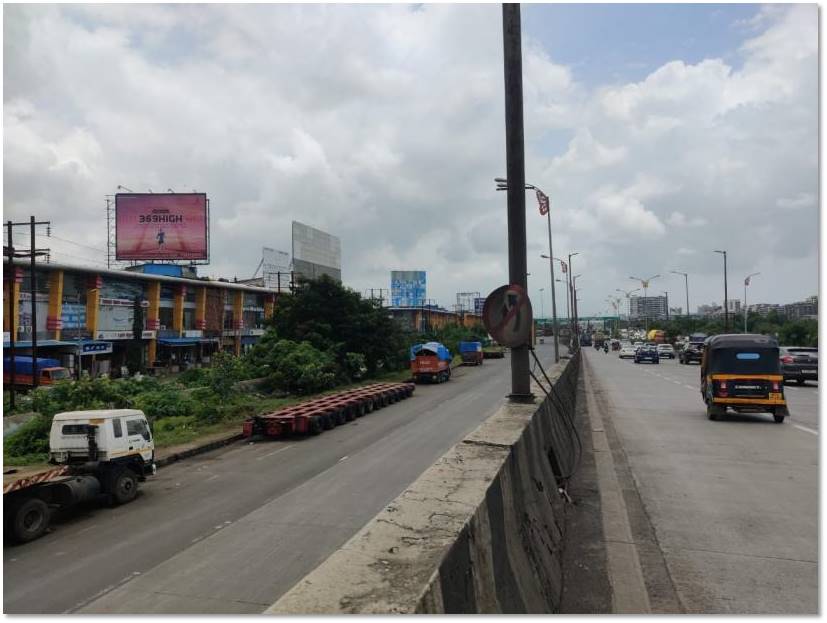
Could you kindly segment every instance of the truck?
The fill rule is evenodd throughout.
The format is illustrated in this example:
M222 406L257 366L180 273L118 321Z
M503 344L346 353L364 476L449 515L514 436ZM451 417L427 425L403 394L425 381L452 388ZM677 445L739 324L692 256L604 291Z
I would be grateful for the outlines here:
M53 512L88 501L102 501L114 506L129 503L137 496L139 482L156 473L154 458L154 443L147 419L142 411L133 409L112 409L57 413L52 420L49 441L49 462L54 468L21 474L11 470L4 472L4 533L12 540L22 544L41 537L48 529Z
M44 386L52 385L58 381L71 379L70 371L62 366L59 360L51 358L39 358L34 359L30 356L14 356L15 376L14 385L21 387L33 387L35 375L39 377L39 385ZM4 385L9 386L11 382L11 357L4 357L3 362Z
M451 355L449 349L439 342L431 342L412 346L410 351L411 371L414 381L420 383L426 380L438 383L448 381L451 376Z
M647 341L652 342L659 344L665 343L666 339L664 330L653 329L648 332L647 337Z
M468 342L460 341L458 345L458 349L463 360L463 364L476 365L483 365L483 348L481 342Z

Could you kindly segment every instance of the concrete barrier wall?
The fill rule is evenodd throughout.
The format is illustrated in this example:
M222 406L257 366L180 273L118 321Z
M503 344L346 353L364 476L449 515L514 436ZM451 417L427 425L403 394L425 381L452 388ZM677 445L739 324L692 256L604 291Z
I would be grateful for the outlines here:
M562 589L563 502L559 494L555 474L569 470L574 457L571 438L559 409L573 409L580 363L579 356L563 361L549 373L561 401L548 401L536 385L532 391L544 399L530 405L504 404L493 416L441 458L339 550L297 584L266 612L271 614L408 613L546 613L558 611Z

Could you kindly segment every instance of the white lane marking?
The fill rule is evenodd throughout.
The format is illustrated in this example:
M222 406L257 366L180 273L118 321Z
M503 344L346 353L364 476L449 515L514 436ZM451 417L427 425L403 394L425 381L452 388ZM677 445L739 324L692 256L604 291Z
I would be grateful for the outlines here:
M819 435L818 431L811 429L807 427L796 424L793 424L793 427L803 431L814 435Z
M221 475L219 474L215 474L206 479L205 482L207 482L215 479L219 477Z
M686 387L688 389L692 390L696 389L694 387L687 384L685 384L684 387Z
M347 455L339 459L339 463L340 462L347 460L349 458Z
M261 460L270 456L277 454L286 450L290 448L294 447L295 443L290 445L286 446L261 456L256 459L257 460Z

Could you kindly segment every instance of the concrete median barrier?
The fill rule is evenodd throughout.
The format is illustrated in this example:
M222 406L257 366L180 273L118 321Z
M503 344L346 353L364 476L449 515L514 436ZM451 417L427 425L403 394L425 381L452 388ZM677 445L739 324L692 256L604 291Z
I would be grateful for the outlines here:
M512 404L505 401L498 411L442 457L342 547L298 583L265 612L273 614L406 613L546 613L558 611L562 590L563 500L558 492L558 476L570 470L575 458L574 442L562 411L573 410L580 363L579 354L553 367L549 374L557 395L550 401L536 384L532 391L539 396L535 404Z

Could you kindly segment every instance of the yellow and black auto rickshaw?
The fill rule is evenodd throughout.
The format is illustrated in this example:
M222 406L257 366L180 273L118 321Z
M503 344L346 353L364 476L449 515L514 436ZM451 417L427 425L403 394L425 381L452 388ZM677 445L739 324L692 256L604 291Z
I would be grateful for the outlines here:
M717 420L725 416L728 407L737 412L771 413L777 423L782 423L789 413L784 395L783 376L780 369L778 343L774 338L762 335L742 334L727 334L710 337L706 340L701 365L701 393L707 408L707 414L710 420Z

